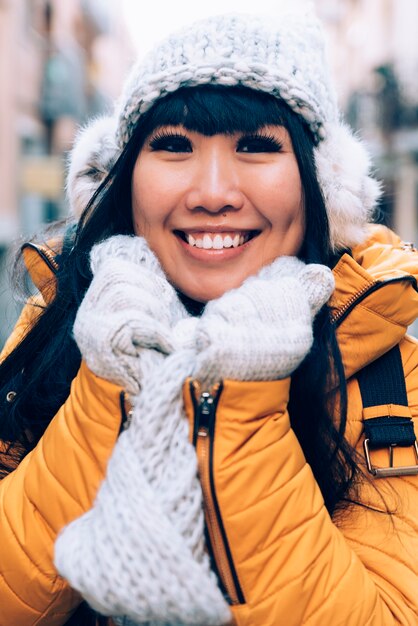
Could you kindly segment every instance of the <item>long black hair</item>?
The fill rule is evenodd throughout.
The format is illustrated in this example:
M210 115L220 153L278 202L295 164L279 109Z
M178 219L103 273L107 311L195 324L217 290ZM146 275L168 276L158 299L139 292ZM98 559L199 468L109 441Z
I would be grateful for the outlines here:
M183 88L161 99L141 118L120 157L85 209L75 228L67 230L62 249L57 258L56 295L12 353L0 366L0 440L21 443L25 454L34 447L58 409L68 396L71 382L79 367L81 357L71 332L77 310L91 279L88 256L94 244L112 235L133 233L131 194L132 173L139 152L146 138L155 128L168 124L182 124L187 129L207 135L240 131L253 132L268 124L283 125L289 132L301 176L305 216L305 237L299 256L307 263L321 263L331 267L335 261L331 251L327 213L317 178L314 159L314 139L305 122L282 101L270 95L242 87L206 86ZM342 502L356 476L357 469L353 452L344 439L347 403L343 366L328 308L324 306L314 323L314 344L310 353L292 377L289 412L293 427L322 492L328 510L331 514ZM339 389L337 421L335 415L330 388ZM6 395L11 390L17 393L12 403L6 401Z

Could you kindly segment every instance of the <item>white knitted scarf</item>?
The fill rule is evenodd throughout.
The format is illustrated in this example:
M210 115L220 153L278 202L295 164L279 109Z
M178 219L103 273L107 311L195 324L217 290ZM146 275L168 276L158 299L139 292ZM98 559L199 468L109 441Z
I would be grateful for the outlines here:
M130 425L119 437L109 462L106 477L99 490L92 509L66 527L56 541L55 564L60 574L100 613L121 618L120 625L147 624L151 626L214 626L230 621L229 609L219 589L205 549L202 496L197 474L196 453L188 438L188 424L183 412L182 384L194 367L194 351L187 347L180 348L167 355L144 347L140 357L143 376L141 393L133 399L133 411Z

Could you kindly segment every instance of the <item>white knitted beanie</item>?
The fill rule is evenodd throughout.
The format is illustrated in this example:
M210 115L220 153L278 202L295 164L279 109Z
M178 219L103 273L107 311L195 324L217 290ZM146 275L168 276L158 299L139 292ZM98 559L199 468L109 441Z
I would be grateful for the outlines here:
M280 14L280 3L274 17L230 14L207 18L181 30L166 39L151 51L145 59L134 66L127 81L113 118L96 121L81 134L71 157L68 182L68 192L73 212L80 213L85 207L86 192L97 186L98 172L105 172L124 148L141 116L159 99L181 87L211 84L230 86L240 85L268 93L284 100L309 126L316 143L315 154L318 179L324 196L330 224L331 242L335 250L353 246L364 239L366 228L379 195L379 183L369 176L370 163L368 155L361 143L341 121L326 59L323 32L310 2L303 8ZM94 185L87 172L94 172L96 177ZM112 146L113 153L109 154L108 145Z

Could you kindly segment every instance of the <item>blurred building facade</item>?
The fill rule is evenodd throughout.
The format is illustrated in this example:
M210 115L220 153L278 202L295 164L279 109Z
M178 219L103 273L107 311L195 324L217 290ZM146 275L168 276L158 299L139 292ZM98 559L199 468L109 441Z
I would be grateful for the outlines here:
M0 0L0 71L1 83L0 118L0 347L16 317L16 310L7 287L6 257L12 243L38 230L41 225L65 215L67 211L64 194L65 156L72 143L76 129L90 116L103 112L119 91L133 52L116 2L91 0Z
M384 193L381 205L381 220L393 228L407 241L418 241L418 41L416 35L416 25L418 21L418 2L403 0L317 0L319 12L325 22L330 42L330 55L338 88L338 95L347 120L367 142L374 158L378 176L383 182Z

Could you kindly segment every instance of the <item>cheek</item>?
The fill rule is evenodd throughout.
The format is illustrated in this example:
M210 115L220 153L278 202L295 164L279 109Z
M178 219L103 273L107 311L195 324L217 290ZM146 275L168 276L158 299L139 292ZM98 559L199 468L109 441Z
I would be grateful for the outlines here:
M265 216L272 224L285 226L290 224L295 220L299 220L303 211L302 188L299 172L296 163L290 167L282 168L269 173L258 183L259 205L265 213Z
M188 180L187 172L178 170L171 165L167 167L161 163L157 163L148 154L139 158L133 172L132 187L132 198L133 216L135 227L136 234L147 234L141 229L162 226L181 201Z
M132 209L135 234L140 235L147 235L147 231L154 225L162 221L164 217L164 204L161 200L161 187L155 183L156 177L148 168L140 163L137 163L134 170L132 184Z

